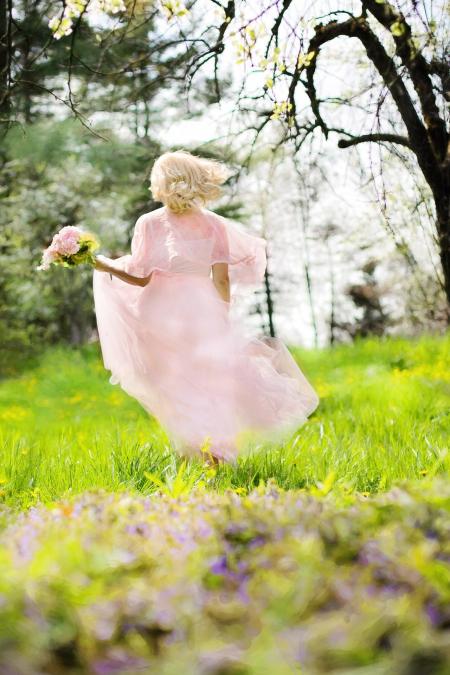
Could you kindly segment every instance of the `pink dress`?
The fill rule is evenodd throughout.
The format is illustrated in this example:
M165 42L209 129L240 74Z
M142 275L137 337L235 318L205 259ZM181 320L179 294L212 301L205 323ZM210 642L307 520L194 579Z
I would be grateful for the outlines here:
M188 455L198 454L205 443L215 455L231 460L257 440L277 441L294 432L317 407L319 399L283 342L276 338L247 336L230 316L228 303L221 298L212 280L211 265L217 262L228 262L232 301L238 289L252 289L263 281L266 264L266 241L245 231L241 226L205 208L199 208L188 214L178 215L163 207L142 216L136 221L130 253L114 260L113 266L135 276L152 276L146 287L133 286L107 273L94 270L93 285L96 317L104 365L112 373L109 381L120 386L162 424L177 452Z

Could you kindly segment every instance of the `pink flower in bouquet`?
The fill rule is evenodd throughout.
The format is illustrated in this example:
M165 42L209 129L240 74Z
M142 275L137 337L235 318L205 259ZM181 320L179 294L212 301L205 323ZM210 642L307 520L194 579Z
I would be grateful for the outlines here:
M52 244L43 252L41 265L36 268L39 270L45 270L49 269L50 265L58 259L59 253L53 241Z
M93 234L74 226L64 226L53 236L52 241L49 247L43 251L41 264L35 269L42 270L47 270L54 263L63 265L67 267L73 267L83 263L94 264L95 259L92 252L99 247L99 242Z
M71 226L65 226L53 237L54 244L58 252L63 255L72 255L78 252L80 247L79 240L82 233L77 227Z

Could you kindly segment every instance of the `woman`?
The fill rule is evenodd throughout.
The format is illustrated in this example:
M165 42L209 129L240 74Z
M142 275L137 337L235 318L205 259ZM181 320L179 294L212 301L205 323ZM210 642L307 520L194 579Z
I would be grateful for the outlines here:
M151 174L151 189L155 200L162 202L164 206L137 219L131 245L131 253L113 260L98 255L93 281L95 308L104 365L111 372L110 383L119 384L165 427L179 454L197 455L206 451L214 461L233 459L244 449L244 436L278 439L296 429L318 405L318 397L283 343L277 338L252 338L243 334L229 315L229 307L238 289L255 287L263 281L266 264L266 240L248 233L231 221L207 209L205 205L220 195L220 186L229 176L224 165L181 151L164 153L154 164Z

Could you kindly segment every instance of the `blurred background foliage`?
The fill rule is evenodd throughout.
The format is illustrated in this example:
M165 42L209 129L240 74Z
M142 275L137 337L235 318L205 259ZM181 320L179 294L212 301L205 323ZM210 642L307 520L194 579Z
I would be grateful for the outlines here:
M3 346L0 367L6 374L12 367L11 360L22 359L39 349L44 344L62 340L77 345L88 340L94 324L91 268L81 268L71 275L61 268L52 268L47 274L35 273L42 251L61 225L78 225L99 235L103 250L119 256L129 245L136 215L148 209L149 195L146 181L149 162L161 149L153 142L125 142L112 135L108 144L90 133L73 119L59 121L39 121L25 129L17 127L8 134L5 145L6 160L1 168L1 197L0 226L2 234L0 253L0 286L1 290L0 339Z

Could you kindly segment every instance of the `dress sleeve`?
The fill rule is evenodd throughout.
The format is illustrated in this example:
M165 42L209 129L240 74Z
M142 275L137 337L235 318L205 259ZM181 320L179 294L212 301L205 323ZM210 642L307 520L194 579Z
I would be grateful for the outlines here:
M134 272L129 272L138 276L145 276L150 273L150 263L149 238L146 231L150 226L150 224L145 216L141 216L136 222L131 242L131 256L128 265Z
M262 282L267 264L267 241L263 238L246 232L241 225L216 214L215 233L211 264L218 262L228 262L230 283L234 285L256 285Z
M152 224L146 213L138 218L135 225L131 243L131 253L112 260L112 265L116 268L138 277L147 277L154 268L152 252L153 248L151 240L151 231Z

